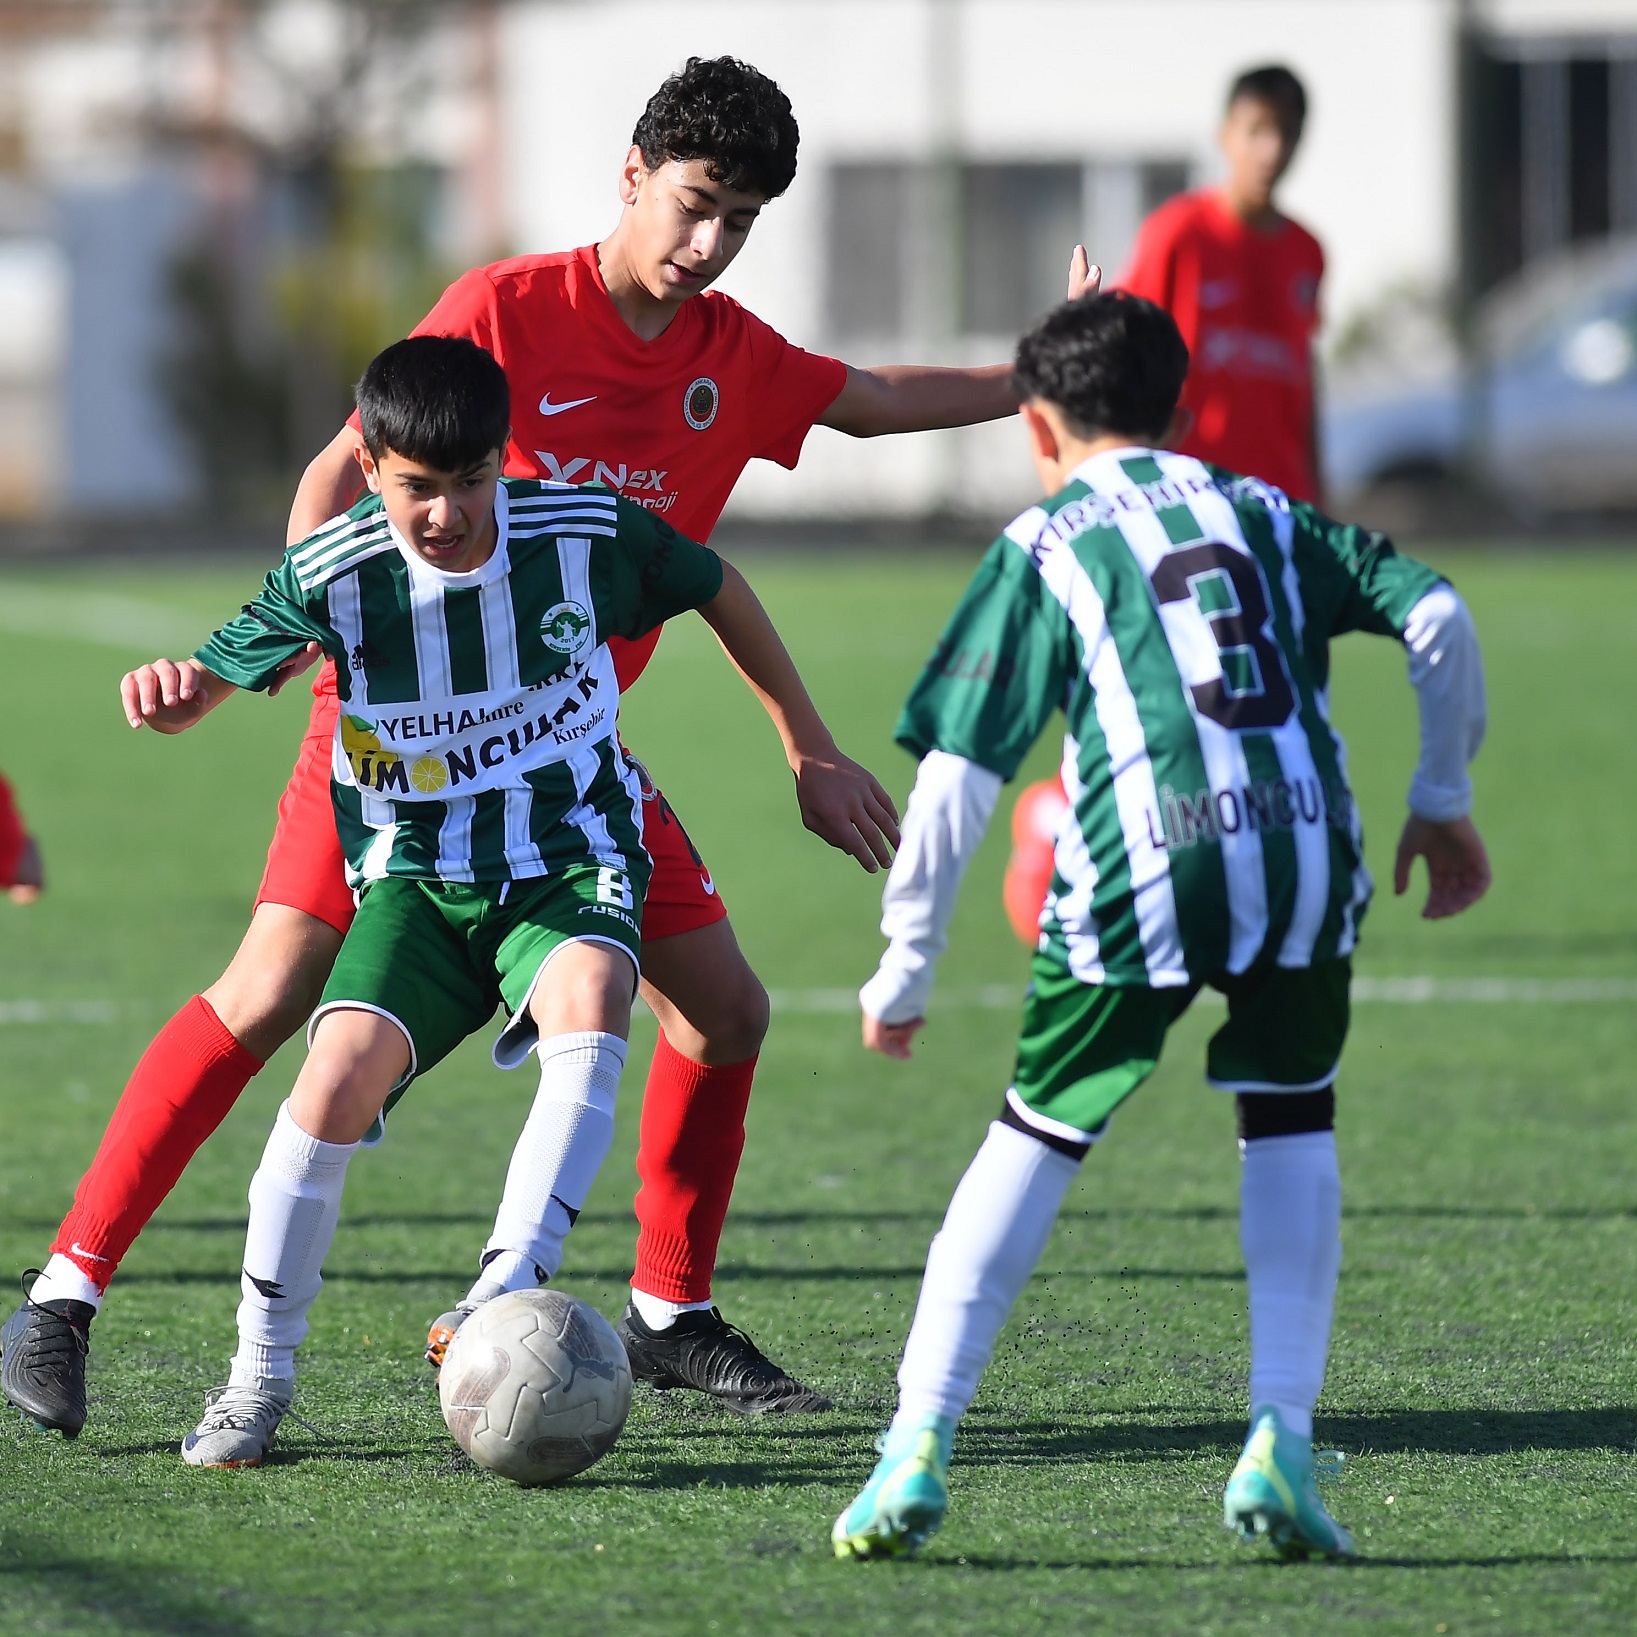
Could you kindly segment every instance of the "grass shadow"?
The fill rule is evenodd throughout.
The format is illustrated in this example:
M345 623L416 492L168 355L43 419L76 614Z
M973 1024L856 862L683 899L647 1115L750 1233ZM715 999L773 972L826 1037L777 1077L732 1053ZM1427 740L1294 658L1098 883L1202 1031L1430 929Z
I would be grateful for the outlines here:
M1617 1407L1576 1410L1411 1409L1321 1416L1314 1431L1317 1441L1355 1455L1414 1453L1473 1456L1501 1455L1534 1450L1610 1450L1630 1452L1637 1448L1637 1408ZM1079 1461L1162 1461L1214 1454L1230 1460L1244 1439L1244 1420L1157 1423L1147 1418L1070 1427L1059 1423L1006 1421L979 1413L963 1424L957 1455L964 1462L1010 1466L1029 1466Z
M191 1637L248 1637L258 1626L222 1607L226 1592L206 1592L177 1580L173 1566L126 1562L114 1564L99 1556L70 1554L45 1536L20 1529L8 1522L0 1551L0 1580L7 1622L17 1616L28 1619L26 1596L30 1589L37 1594L39 1624L6 1629L75 1630L65 1617L71 1609L101 1619L111 1630L145 1633L187 1633Z

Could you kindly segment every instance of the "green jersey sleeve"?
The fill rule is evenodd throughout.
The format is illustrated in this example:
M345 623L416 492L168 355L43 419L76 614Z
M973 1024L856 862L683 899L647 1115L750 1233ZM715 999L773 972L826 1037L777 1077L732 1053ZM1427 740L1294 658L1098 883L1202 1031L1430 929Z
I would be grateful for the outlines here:
M935 748L966 758L1009 781L1063 699L1073 663L1066 619L1026 551L1003 536L990 548L911 691L895 729L896 740L919 759Z
M268 574L258 595L230 622L216 630L192 656L223 679L255 692L267 689L279 667L313 640L318 642L333 659L344 660L340 636L316 613L300 586L288 553L281 565Z
M1397 552L1388 536L1354 525L1337 523L1307 503L1291 503L1293 556L1307 606L1326 612L1325 628L1330 636L1356 630L1384 636L1402 637L1411 609L1444 578L1428 566Z
M709 603L722 588L722 562L714 551L679 533L650 510L622 497L618 498L616 536L607 549L594 550L591 561L592 585L598 604L599 632L633 640L677 615Z

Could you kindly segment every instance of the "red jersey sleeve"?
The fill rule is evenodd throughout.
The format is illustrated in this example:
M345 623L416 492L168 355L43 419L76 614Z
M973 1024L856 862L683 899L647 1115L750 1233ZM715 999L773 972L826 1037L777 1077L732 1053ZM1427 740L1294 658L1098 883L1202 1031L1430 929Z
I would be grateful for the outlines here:
M807 433L840 392L846 380L847 365L834 358L805 351L791 343L763 321L741 308L740 316L747 329L761 433L752 458L764 458L794 469Z

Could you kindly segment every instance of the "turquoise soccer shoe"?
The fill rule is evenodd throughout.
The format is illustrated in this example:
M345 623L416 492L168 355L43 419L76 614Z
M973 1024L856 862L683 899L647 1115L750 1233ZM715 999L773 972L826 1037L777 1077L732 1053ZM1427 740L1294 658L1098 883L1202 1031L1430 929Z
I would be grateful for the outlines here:
M1299 1560L1315 1555L1338 1559L1355 1555L1353 1536L1330 1515L1316 1492L1315 1475L1330 1476L1340 1468L1340 1457L1316 1462L1310 1440L1297 1437L1284 1426L1277 1411L1266 1407L1253 1413L1251 1432L1224 1492L1224 1524L1248 1542L1266 1540L1285 1560Z
M911 1555L941 1526L947 1506L947 1477L951 1456L954 1421L940 1415L896 1436L884 1433L877 1446L882 1455L865 1487L833 1525L831 1539L837 1558L862 1559Z

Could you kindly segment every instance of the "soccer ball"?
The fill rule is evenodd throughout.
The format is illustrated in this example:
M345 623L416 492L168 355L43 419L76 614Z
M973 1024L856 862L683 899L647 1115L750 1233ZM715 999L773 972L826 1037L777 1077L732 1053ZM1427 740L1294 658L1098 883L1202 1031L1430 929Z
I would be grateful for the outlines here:
M442 1412L452 1436L478 1465L526 1486L557 1482L587 1469L612 1447L626 1422L632 1391L632 1376L624 1346L610 1324L590 1306L558 1290L547 1288L510 1293L481 1304L461 1325L449 1345L438 1383Z

